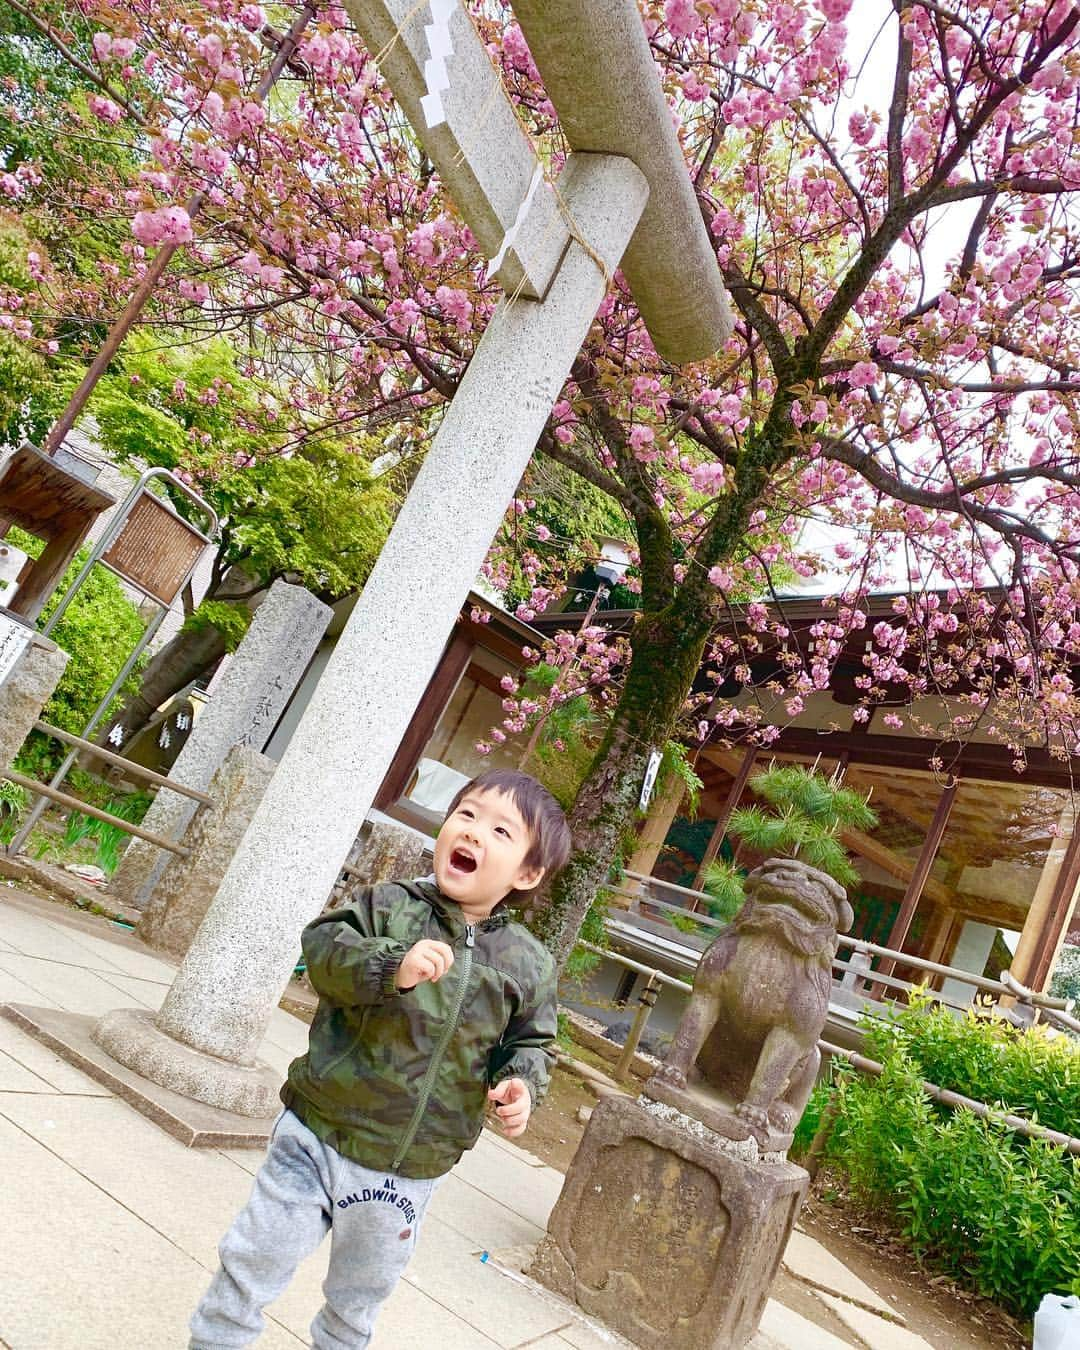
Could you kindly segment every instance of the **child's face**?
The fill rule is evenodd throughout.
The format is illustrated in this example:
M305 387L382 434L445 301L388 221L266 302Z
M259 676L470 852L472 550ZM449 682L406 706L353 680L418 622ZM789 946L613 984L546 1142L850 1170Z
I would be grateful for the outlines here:
M446 819L437 837L434 853L434 866L437 883L444 894L457 902L469 917L484 917L512 891L532 889L542 877L544 868L525 865L525 858L532 845L532 836L510 795L495 791L469 792Z

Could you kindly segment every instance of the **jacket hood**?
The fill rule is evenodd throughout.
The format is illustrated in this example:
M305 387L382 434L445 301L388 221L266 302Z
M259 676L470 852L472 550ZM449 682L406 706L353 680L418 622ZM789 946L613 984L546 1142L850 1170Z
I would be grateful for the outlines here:
M433 874L410 881L397 883L414 897L430 904L447 922L464 930L468 923L458 903L441 892ZM486 918L474 925L487 931L510 923L511 915L505 901L501 901Z

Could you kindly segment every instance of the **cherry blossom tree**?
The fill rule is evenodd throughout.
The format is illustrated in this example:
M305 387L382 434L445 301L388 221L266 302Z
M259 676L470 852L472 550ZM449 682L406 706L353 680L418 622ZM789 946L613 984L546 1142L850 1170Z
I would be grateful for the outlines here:
M577 850L538 923L562 960L632 821L649 753L681 728L692 737L770 743L812 692L828 689L839 654L856 632L867 642L854 720L913 718L907 703L938 699L940 712L918 729L952 746L979 730L1011 748L1019 770L1032 744L1069 758L1079 746L1073 669L1080 654L1076 432L1080 383L1077 220L1080 10L1059 0L913 0L878 3L708 0L648 0L643 16L738 324L715 358L680 370L659 359L618 276L538 448L617 506L636 551L640 604L603 743L572 811ZM438 405L450 397L497 296L474 246L340 8L319 7L282 94L260 107L248 97L274 38L259 7L221 0L200 3L8 0L57 51L67 50L97 84L90 115L142 139L152 156L119 197L133 224L124 266L134 280L157 245L177 239L186 252L157 299L158 320L204 332L257 324L257 359L292 370L292 404L336 426L386 427L397 455L420 453ZM470 7L526 123L556 172L566 147L510 8L478 1ZM527 617L559 588L545 567L552 552L525 505L489 563L494 581L524 576L536 591L521 607ZM776 592L792 576L831 578L830 596L808 634L792 629ZM101 290L82 285L66 303L100 319L121 281ZM899 592L890 621L869 624L867 597L888 587ZM716 689L690 692L703 665ZM45 311L26 341L45 339ZM202 193L197 218L183 204Z

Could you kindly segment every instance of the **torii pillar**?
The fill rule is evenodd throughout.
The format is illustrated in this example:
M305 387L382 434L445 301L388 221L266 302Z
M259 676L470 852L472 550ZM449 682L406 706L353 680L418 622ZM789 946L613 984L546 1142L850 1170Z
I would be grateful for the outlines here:
M256 1117L275 1112L277 1079L255 1063L256 1049L293 967L301 928L319 913L434 669L611 279L631 243L630 285L658 349L675 362L703 358L716 350L730 331L726 298L634 0L605 5L602 26L589 17L586 3L531 5L530 39L543 74L545 33L573 46L577 80L553 69L549 94L572 119L571 143L578 147L581 127L594 126L594 139L571 154L554 188L547 182L471 20L456 1L347 0L347 9L443 179L506 292L480 342L372 573L158 1016L124 1009L107 1014L94 1030L95 1043L133 1070L203 1103Z

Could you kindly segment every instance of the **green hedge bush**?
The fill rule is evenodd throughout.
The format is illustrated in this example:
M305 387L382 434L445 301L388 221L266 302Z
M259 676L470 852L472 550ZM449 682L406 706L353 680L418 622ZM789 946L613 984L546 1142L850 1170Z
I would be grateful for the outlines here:
M805 1142L830 1093L835 1092L837 1113L827 1151L828 1160L846 1174L857 1196L892 1213L917 1254L929 1256L976 1291L1030 1317L1045 1292L1080 1294L1080 1158L1046 1141L1032 1140L965 1110L951 1110L932 1101L920 1088L924 1079L1073 1135L1080 1126L1080 1044L1069 1037L1051 1037L1041 1028L1020 1032L998 1019L958 1018L918 1001L890 1023L870 1023L867 1028L868 1053L884 1065L879 1079L844 1070L816 1092L799 1137Z
M925 1079L991 1105L998 1105L1064 1133L1075 1135L1080 1131L1080 1042L1070 1036L1049 1034L1043 1026L1024 1032L997 1016L979 1016L974 1010L960 1018L916 992L909 1007L889 1021L868 1020L865 1030L868 1055L883 1062L895 1049L904 1049Z

